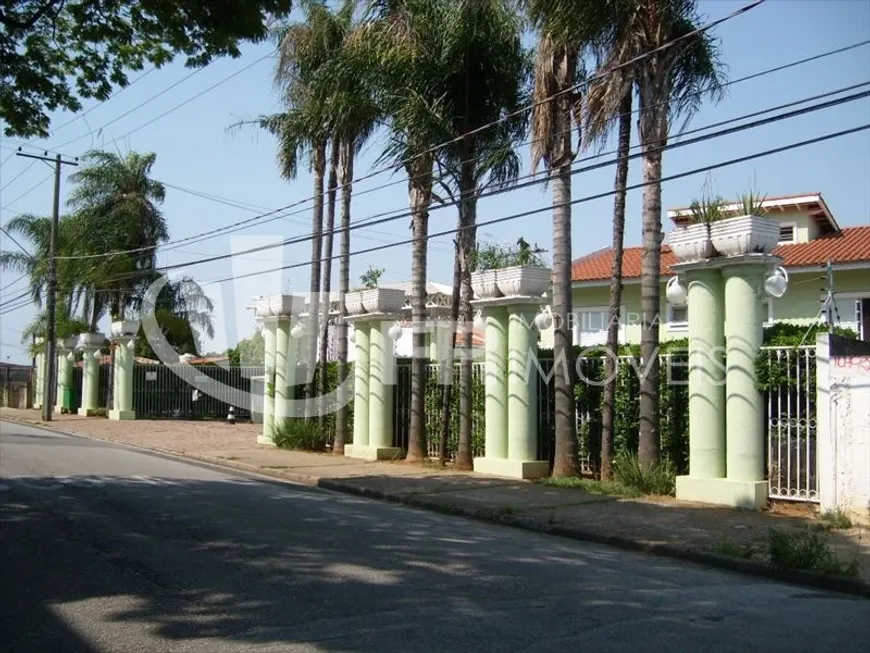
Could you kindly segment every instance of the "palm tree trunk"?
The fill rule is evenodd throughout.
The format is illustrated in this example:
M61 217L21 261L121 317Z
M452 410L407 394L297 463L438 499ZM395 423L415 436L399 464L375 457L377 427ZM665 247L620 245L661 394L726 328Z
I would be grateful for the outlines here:
M427 315L426 302L428 232L428 216L432 190L432 156L420 156L415 159L409 169L409 197L412 214L412 233L413 237L412 254L412 338L411 397L410 431L407 458L407 462L421 462L427 458L425 404L427 356L425 350L426 339L425 324Z
M614 187L615 191L612 242L613 257L610 286L609 315L607 342L607 349L609 353L605 358L605 382L602 412L601 463L600 475L603 480L611 479L614 450L614 435L616 380L618 369L619 328L622 293L622 268L624 241L626 192L631 132L632 91L630 87L620 102L617 150L617 163Z
M450 322L452 326L452 345L449 357L444 355L439 351L442 378L441 413L441 422L439 446L439 461L442 466L446 464L447 448L447 443L450 433L452 418L453 379L454 363L453 353L457 345L457 324L459 319L461 282L461 268L459 239L455 240L455 257L450 312ZM463 222L460 209L460 214L458 218L458 225L460 229Z
M329 327L329 319L332 267L332 257L334 236L337 177L340 147L339 142L333 142L330 155L327 200L328 200L323 260L322 285L322 299L320 319L319 368L319 421L322 429L326 424L324 405L327 388L327 373L328 365L327 358Z
M354 142L350 141L342 144L340 164L342 191L341 189L341 208L339 282L339 317L337 330L338 350L338 368L337 372L339 388L338 405L336 417L336 431L332 452L336 455L343 455L346 442L348 441L348 394L343 385L348 373L348 349L345 296L349 290L350 252L350 228L352 187L354 159Z
M571 169L572 99L569 93L563 93L556 101L557 107L554 131L558 140L553 157L553 266L554 270L553 289L554 338L555 446L553 477L570 477L579 475L578 448L576 433L576 414L574 389L576 373L569 317L572 313L571 280L571 222L572 218L571 195ZM564 50L560 59L562 67L568 67L569 58ZM568 80L573 78L563 74L563 87L569 87Z
M461 151L462 159L460 173L460 196L463 209L460 213L463 223L458 235L459 257L461 264L461 315L464 326L462 332L459 395L459 438L455 463L455 468L459 470L473 470L473 461L471 447L472 403L472 337L473 309L471 303L474 294L471 285L470 257L476 242L476 173L475 151L471 139L465 139Z
M662 234L661 211L661 189L662 151L658 140L650 146L644 145L644 179L643 206L643 240L641 295L642 326L641 331L641 368L643 372L640 384L640 415L638 461L641 465L648 468L659 461L659 358L660 267Z
M314 179L312 229L312 257L309 293L309 319L312 327L319 313L319 298L321 270L321 260L323 221L323 202L324 178L326 163L326 141L319 141L313 149L313 163ZM306 401L305 418L311 418L314 412L312 402L315 391L315 383L314 370L316 365L317 351L317 341L318 329L310 327L308 335L308 346L306 350L306 381L304 389L304 396Z

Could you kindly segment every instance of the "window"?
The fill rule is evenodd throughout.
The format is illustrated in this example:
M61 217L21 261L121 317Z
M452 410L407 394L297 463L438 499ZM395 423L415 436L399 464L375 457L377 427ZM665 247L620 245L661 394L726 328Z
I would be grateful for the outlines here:
M779 242L782 243L795 242L795 224L791 223L785 223L780 225L779 232Z
M670 330L686 330L688 327L688 318L687 307L685 306L676 307L671 305L668 309L668 326Z
M607 343L607 335L609 319L609 309L605 307L595 307L593 308L585 308L575 311L574 316L573 333L575 345L585 347ZM619 335L620 341L624 341L625 307L620 311L621 317Z

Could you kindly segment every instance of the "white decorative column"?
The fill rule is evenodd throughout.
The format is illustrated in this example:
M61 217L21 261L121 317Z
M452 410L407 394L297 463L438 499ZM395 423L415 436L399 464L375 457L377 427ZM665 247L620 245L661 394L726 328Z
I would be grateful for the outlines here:
M264 356L264 392L262 432L257 439L258 444L272 444L272 430L274 423L275 392L277 329L277 319L270 315L261 317L263 322Z
M109 419L116 420L132 420L136 418L133 408L133 375L134 357L133 346L139 325L137 321L118 321L111 324L112 342L116 344L115 354L113 407L109 414Z
M39 409L43 406L45 366L45 355L44 338L40 337L35 339L35 343L39 350L36 356L36 364L34 384L34 394L33 409Z
M67 400L72 387L72 378L73 368L72 353L76 343L75 338L57 340L57 384L54 411L59 414L71 412L71 404Z

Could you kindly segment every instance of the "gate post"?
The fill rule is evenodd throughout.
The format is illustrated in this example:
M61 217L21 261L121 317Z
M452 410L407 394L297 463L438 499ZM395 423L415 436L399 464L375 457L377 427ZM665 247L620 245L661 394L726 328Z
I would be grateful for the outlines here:
M79 344L83 351L82 396L82 401L77 413L82 416L93 416L99 407L99 390L100 360L99 355L101 347L105 342L105 336L100 333L84 333L79 336Z
M35 342L39 350L36 356L36 365L34 385L34 394L33 409L40 409L43 404L45 365L45 357L44 338L38 337Z
M73 366L69 358L75 346L76 342L75 338L57 340L57 383L56 398L54 412L59 413L69 412L71 408L67 401L72 385L72 378Z
M116 346L114 375L115 379L115 384L113 396L113 409L109 411L109 419L116 420L135 420L132 398L133 394L133 374L134 354L132 346L134 342L139 325L138 321L118 321L111 324L112 341Z

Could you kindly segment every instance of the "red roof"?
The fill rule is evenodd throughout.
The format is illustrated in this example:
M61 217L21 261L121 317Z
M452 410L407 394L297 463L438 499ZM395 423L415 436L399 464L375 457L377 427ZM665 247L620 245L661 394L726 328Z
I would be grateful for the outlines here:
M772 253L783 258L783 265L787 268L825 265L829 259L835 264L852 263L870 263L870 226L847 227L836 233L824 235L806 243L783 244L777 247ZM611 248L606 248L575 260L572 265L572 281L608 280L611 276L612 256ZM622 269L624 279L641 278L642 247L625 248ZM663 245L661 260L661 275L671 275L670 266L677 262L669 247Z

